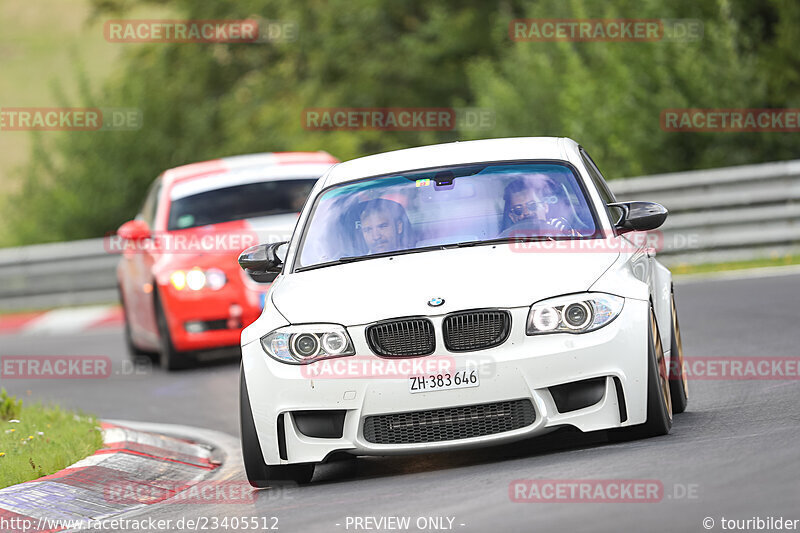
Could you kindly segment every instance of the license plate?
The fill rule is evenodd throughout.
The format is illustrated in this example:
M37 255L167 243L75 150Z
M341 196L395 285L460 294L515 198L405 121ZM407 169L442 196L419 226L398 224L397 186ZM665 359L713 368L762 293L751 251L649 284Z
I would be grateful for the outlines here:
M415 393L428 392L475 387L479 386L479 378L477 370L465 370L459 371L420 376L409 376L409 393Z

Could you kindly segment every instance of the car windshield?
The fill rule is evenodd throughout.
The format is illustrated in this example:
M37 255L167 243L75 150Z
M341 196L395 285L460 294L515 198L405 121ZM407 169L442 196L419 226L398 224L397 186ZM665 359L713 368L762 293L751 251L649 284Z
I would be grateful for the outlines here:
M305 201L317 179L304 179L280 180L251 183L210 190L173 200L170 209L168 224L168 230L177 230L243 219L300 212Z
M497 163L446 167L378 177L332 187L319 196L308 221L295 267L303 269L318 265L367 258L376 254L387 255L457 244L468 245L521 238L591 238L598 234L598 226L577 178L569 166L557 163Z

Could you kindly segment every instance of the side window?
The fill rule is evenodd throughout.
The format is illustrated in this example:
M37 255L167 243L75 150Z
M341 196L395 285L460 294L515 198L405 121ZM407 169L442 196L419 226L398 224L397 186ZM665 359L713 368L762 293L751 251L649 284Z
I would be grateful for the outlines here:
M587 152L582 148L580 148L580 154L590 176L605 206L606 211L613 226L622 217L622 209L615 207L609 208L608 204L616 202L616 198L612 193L596 165Z
M159 176L151 186L149 190L145 201L141 209L140 218L146 222L151 229L153 227L156 210L158 203L158 199L161 188L161 180Z
M584 162L595 186L604 202L607 204L616 202L616 200L596 165L587 152L582 147L580 152Z

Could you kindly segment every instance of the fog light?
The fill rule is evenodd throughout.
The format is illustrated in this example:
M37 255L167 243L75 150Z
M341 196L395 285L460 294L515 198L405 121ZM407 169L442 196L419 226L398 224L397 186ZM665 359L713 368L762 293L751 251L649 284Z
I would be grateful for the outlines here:
M205 326L203 322L199 321L190 321L186 322L184 326L186 331L189 333L200 333L205 331Z

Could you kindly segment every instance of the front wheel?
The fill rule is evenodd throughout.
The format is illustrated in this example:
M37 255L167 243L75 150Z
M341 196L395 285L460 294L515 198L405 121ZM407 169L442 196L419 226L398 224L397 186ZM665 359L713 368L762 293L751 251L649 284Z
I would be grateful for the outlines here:
M243 460L248 480L252 487L261 488L288 483L304 484L309 482L313 476L315 464L311 463L288 465L267 465L264 460L253 418L243 368L240 371L240 429Z
M607 433L611 441L621 441L665 435L670 432L672 425L672 408L669 381L665 358L654 311L651 304L649 316L648 337L648 376L647 399L647 419L645 423L634 426L611 430Z

